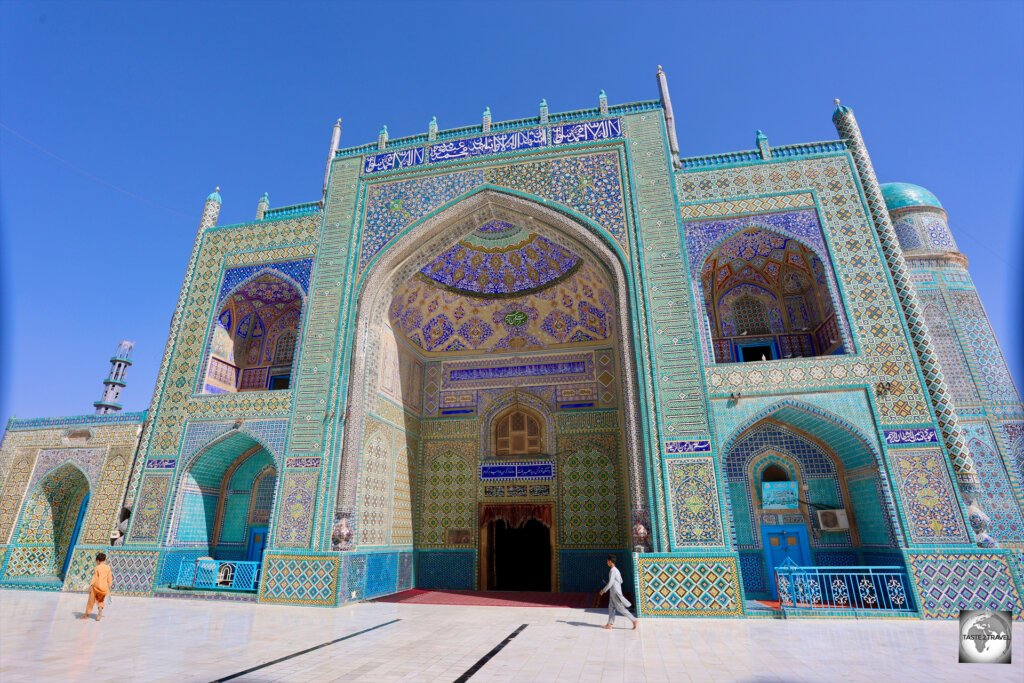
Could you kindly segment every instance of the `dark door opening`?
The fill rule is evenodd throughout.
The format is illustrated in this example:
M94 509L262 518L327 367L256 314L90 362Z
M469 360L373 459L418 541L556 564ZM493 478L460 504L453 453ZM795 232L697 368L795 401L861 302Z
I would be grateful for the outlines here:
M758 345L754 346L741 347L742 358L742 362L762 361L762 356L767 360L773 360L773 353L771 345Z
M551 549L550 530L546 525L534 518L517 527L511 527L503 518L488 523L490 570L487 585L488 590L551 592Z

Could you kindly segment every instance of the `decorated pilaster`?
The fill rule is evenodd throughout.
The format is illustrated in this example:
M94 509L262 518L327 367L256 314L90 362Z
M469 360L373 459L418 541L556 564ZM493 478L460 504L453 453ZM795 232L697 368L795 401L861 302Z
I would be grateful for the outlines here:
M545 98L541 100L539 107L539 115L541 124L547 124L549 121L549 111L547 102Z
M599 111L602 116L607 116L609 112L608 105L608 99L606 94L604 90L602 89L599 94Z
M437 137L438 128L437 119L434 115L428 125L428 141L435 141Z
M170 325L170 330L161 363L155 392L150 404L150 415L155 415L162 399L171 358L177 337L180 333L181 323L187 297L197 265L199 253L205 231L216 226L222 203L219 185L206 199L176 307ZM136 461L125 498L125 506L133 507L142 474L142 466L145 461L145 457L138 457ZM140 455L148 448L152 432L152 421L146 421L139 443Z
M486 133L490 132L491 128L491 120L492 122L491 112L489 106L485 108L482 117L482 131Z
M851 152L876 231L895 287L921 368L936 417L956 473L958 486L970 504L971 520L978 544L984 547L994 547L995 541L986 533L983 514L976 504L979 479L936 354L931 341L916 293L865 144L852 110L840 104L837 98L833 119L837 130Z
M383 125L378 135L378 150L385 150L388 140L388 130L386 125Z
M95 402L96 414L100 415L115 412L121 410L122 406L118 403L121 391L127 385L125 380L127 368L132 365L131 354L135 343L123 340L119 344L115 353L110 359L111 367L110 372L104 382L104 389L100 400Z
M756 130L755 142L758 149L763 160L767 160L771 158L771 150L769 145L767 136L760 130Z

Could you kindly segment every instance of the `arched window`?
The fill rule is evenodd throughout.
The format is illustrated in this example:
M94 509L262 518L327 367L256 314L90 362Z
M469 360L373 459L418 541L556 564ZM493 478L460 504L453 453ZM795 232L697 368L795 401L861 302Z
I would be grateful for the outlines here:
M779 465L772 464L765 468L761 478L763 482L780 482L789 481L789 474Z
M291 362L293 358L296 342L296 337L295 333L291 331L287 331L279 336L276 345L274 357L274 363L280 363Z
M532 415L519 410L515 410L495 421L495 437L496 455L501 456L538 454L542 453L542 437L540 423L538 419Z

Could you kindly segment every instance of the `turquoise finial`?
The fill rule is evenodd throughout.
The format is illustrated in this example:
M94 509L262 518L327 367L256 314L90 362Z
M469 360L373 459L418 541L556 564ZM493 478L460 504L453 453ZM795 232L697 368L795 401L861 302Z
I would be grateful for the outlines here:
M607 97L605 91L602 89L601 88L599 95L600 98L605 98Z
M436 116L433 116L430 122L432 124L436 126L437 124L437 120Z
M384 124L379 132L379 135L387 135L387 126L385 125Z
M542 98L542 100L540 102L540 106L543 107L547 107L548 105L546 99L547 98Z
M269 197L268 192L264 192L262 196L262 199L266 201L269 201Z
M484 111L483 114L485 116L490 116L491 114L491 112L489 106L487 106Z
M214 192L208 195L207 201L214 201L221 204L222 200L221 196L219 193L219 186L217 186Z
M835 109L833 114L833 118L849 113L852 110L848 107L840 104L840 99L836 98L834 101Z

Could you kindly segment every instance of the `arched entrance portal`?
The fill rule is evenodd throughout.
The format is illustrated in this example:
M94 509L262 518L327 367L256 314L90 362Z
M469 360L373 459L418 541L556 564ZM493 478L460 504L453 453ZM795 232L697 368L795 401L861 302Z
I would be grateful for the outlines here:
M19 551L24 561L8 563L7 576L30 576L64 578L72 551L76 543L88 505L90 490L88 481L80 469L72 464L68 463L59 467L45 477L29 495L23 508L20 525L16 535L15 544L22 547Z
M535 203L487 190L470 197L401 238L368 271L361 287L338 503L336 549L415 546L418 587L486 589L578 590L579 572L559 572L559 567L594 563L599 572L607 552L629 553L634 522L650 528L643 476L629 299L619 257L589 229ZM517 556L518 572L508 571Z
M246 434L233 431L204 448L189 462L178 483L171 526L168 535L169 557L179 558L179 562L190 563L205 556L218 561L260 562L268 541L268 535L277 481L277 464L269 451L260 443ZM177 573L172 571L168 578L172 582Z
M724 465L733 518L734 539L740 555L745 594L748 599L778 600L774 569L791 559L797 566L823 566L902 565L899 532L889 501L888 482L879 472L877 451L841 419L786 401L742 427L726 445Z

